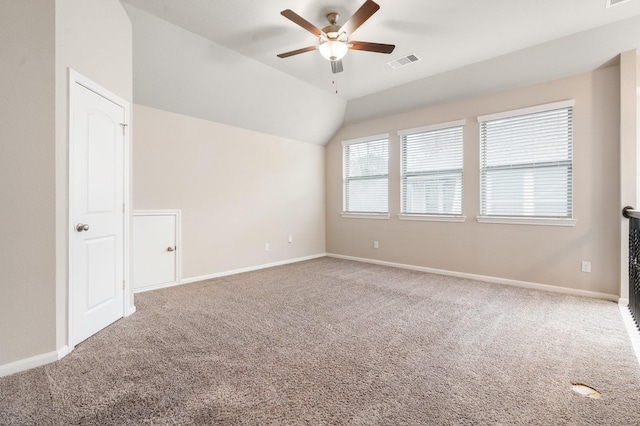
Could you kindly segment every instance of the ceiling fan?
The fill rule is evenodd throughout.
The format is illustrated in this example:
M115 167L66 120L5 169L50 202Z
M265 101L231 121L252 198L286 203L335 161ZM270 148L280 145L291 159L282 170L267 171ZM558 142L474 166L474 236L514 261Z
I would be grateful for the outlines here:
M333 12L326 15L330 24L321 30L288 8L280 14L292 21L319 38L319 44L284 53L278 54L281 59L318 49L323 57L331 62L332 73L338 73L343 71L342 59L349 50L358 50L389 54L393 52L395 45L348 40L351 35L381 7L372 0L367 0L343 26L338 25L339 14Z

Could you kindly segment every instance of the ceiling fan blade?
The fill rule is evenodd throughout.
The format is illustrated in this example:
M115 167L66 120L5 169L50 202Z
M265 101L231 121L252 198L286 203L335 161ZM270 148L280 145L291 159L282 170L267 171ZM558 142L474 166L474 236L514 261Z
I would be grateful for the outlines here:
M283 11L282 10L281 15L287 18L298 25L305 29L317 37L320 37L324 32L291 10L287 9Z
M331 63L332 73L336 74L337 73L343 72L343 65L342 60L337 60L335 61L331 61Z
M349 36L375 13L380 7L378 4L371 0L367 0L347 21L340 29L340 33L345 33Z
M389 54L392 53L395 48L395 45L387 44L376 43L357 41L349 41L349 49L354 50L358 50Z
M280 58L285 58L303 53L315 50L319 47L317 46L311 46L307 47L283 53L276 55Z

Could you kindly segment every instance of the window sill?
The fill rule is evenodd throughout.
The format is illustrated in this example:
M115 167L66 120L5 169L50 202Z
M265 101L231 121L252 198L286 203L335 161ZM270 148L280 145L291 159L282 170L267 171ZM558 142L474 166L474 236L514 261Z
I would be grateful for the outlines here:
M476 220L480 223L509 224L531 225L554 226L558 226L571 227L575 226L577 222L575 219L557 218L526 217L520 217L478 216Z
M342 217L344 218L367 219L371 219L386 220L390 218L390 215L387 213L354 213L342 212Z
M424 221L447 222L463 222L466 220L466 216L450 215L440 215L418 214L399 214L398 216L400 220L415 221Z

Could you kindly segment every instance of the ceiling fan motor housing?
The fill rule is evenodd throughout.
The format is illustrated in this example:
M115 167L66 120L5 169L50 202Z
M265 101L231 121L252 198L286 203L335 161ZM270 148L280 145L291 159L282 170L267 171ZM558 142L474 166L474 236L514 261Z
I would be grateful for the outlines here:
M340 27L334 23L330 24L332 25L327 26L322 29L323 34L320 35L320 41L332 40L347 41L347 33L340 33Z
M322 56L331 61L337 61L343 58L348 49L346 33L340 33L340 26L336 24L339 18L339 14L333 12L326 15L330 24L322 29L322 33L320 36L320 44L319 49Z
M339 14L335 12L331 12L326 15L327 19L331 25L337 26L337 23L339 19Z

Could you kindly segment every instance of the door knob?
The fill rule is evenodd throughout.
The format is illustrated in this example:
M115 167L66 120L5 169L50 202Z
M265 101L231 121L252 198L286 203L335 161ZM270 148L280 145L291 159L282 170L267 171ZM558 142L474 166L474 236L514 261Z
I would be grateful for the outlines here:
M170 246L170 247L167 248L168 253L169 252L171 252L175 251L175 248Z
M88 224L82 224L80 223L76 225L76 230L79 232L88 231L90 228Z

